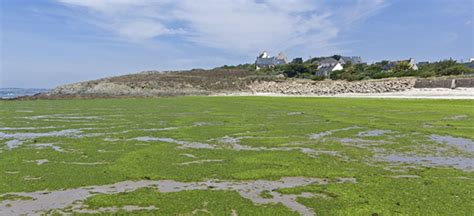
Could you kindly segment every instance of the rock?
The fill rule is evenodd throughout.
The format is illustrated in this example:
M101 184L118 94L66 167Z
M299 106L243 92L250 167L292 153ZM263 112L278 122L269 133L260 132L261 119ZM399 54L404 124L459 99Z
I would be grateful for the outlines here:
M387 92L402 91L413 88L416 79L410 78L404 78L401 79L366 80L350 82L346 81L332 81L328 80L322 81L298 80L289 80L281 82L267 81L259 81L251 83L248 87L253 93L277 93L295 95L305 95L309 94L316 95L331 95L345 93L380 93Z

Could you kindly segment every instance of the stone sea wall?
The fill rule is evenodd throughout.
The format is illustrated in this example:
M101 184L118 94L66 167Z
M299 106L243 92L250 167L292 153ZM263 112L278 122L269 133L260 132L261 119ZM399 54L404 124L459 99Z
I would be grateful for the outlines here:
M469 77L471 78L438 78L432 79L434 78L428 79L417 79L417 80L414 87L417 88L450 88L454 87L459 88L457 87L469 88L473 88L474 86L474 77Z
M257 81L249 85L249 90L253 93L273 93L295 95L330 95L346 93L375 93L392 92L403 91L414 87L416 79L412 78L403 78L401 79L366 80L349 82L347 81L321 81L299 80L271 81Z

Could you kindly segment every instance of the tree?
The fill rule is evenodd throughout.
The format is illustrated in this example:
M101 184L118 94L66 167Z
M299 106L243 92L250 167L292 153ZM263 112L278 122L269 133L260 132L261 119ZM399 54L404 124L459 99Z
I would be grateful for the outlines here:
M450 75L447 73L449 73L447 69L456 65L457 64L456 61L450 60L444 60L446 61L442 61L435 63L434 62L433 68L432 70L438 75Z
M411 65L407 62L403 62L405 61L401 62L400 62L394 66L393 71L397 72L401 72L410 70L411 69Z
M303 59L301 58L296 58L294 59L293 59L291 63L294 64L303 64Z
M283 74L284 74L288 77L294 77L300 74L309 74L310 72L310 70L303 64L299 64L289 63L291 64L284 65L283 68Z
M382 66L385 66L389 64L389 61L388 60L384 60L380 62L381 67Z
M343 57L340 55L333 55L332 58L338 61Z
M351 61L346 62L343 66L345 68L351 68L353 65Z
M453 66L446 68L442 70L437 74L445 76L448 75L459 75L463 74L472 73L473 71L473 70L466 67L462 65L453 65Z

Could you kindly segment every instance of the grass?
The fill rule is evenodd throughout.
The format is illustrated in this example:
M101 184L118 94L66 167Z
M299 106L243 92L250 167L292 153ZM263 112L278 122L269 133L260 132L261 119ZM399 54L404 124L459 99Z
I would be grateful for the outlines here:
M0 131L5 134L40 133L77 128L82 136L42 136L21 139L23 144L11 150L3 144L11 140L0 132L0 190L1 200L17 199L4 195L13 192L26 192L108 184L129 180L150 179L154 180L199 181L214 179L240 181L260 179L274 180L297 176L330 179L329 184L280 189L279 193L296 194L307 192L324 195L311 198L297 198L300 203L315 210L318 215L366 215L373 214L468 215L474 211L474 173L447 166L426 167L419 164L392 164L374 159L379 154L416 154L422 156L464 157L473 158L474 154L431 141L428 136L435 134L474 139L474 104L472 100L414 100L380 99L306 98L239 97L177 97L179 98L12 101L0 101ZM133 205L142 206L154 205L159 209L140 212L146 214L177 215L190 215L195 209L203 209L215 215L230 214L234 209L241 215L287 215L293 212L280 204L257 206L234 191L189 191L162 193L148 187L137 191L117 194L99 194L87 199L86 204L93 208ZM302 147L322 151L337 151L337 155L321 154L313 158L298 149L285 151L236 151L218 140L227 137L240 137L240 145L265 148ZM137 141L132 138L147 137L171 138L182 141L206 143L216 145L218 149L183 149L174 143ZM310 134L355 126L360 127L349 130L337 131L320 139L310 139ZM374 137L357 137L358 133L377 129L395 132ZM373 140L369 145L347 144L340 142L341 138ZM51 148L36 148L37 143L52 143L66 151L58 152ZM337 178L357 178L357 184L336 184ZM223 160L219 162L199 163L184 165L179 164L197 160ZM412 175L420 178L393 178L399 175ZM267 190L262 194L263 198L271 198ZM49 160L38 166L35 160ZM462 118L448 118L453 116L465 116Z

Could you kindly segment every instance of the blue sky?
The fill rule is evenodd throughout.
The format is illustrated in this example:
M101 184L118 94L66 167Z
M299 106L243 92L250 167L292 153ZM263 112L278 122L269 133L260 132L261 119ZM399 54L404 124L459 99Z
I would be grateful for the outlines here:
M474 0L202 0L198 1L192 0L1 0L0 59L0 87L39 87L50 88L62 84L148 70L173 70L197 68L210 68L218 66L253 62L259 51L266 50L275 55L282 50L290 58L339 54L360 56L368 62L386 59L404 59L412 57L419 61L451 58L464 59L474 57L474 8Z

